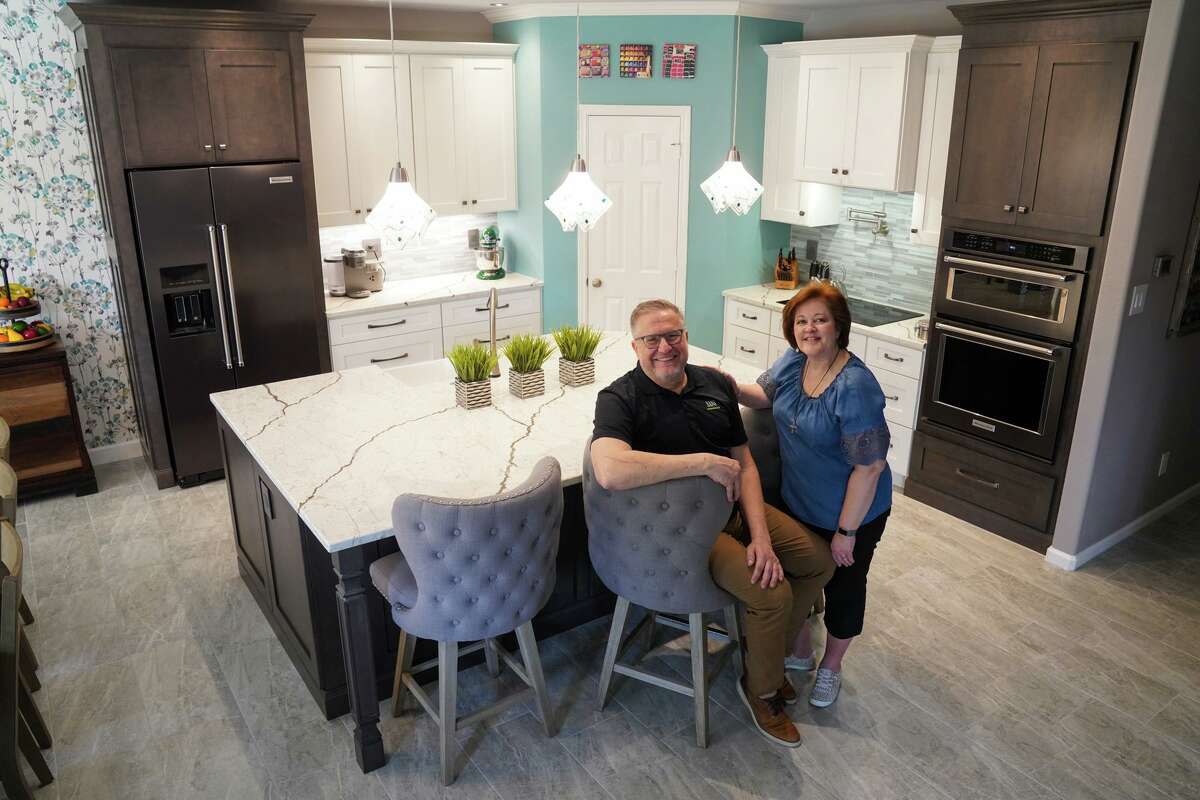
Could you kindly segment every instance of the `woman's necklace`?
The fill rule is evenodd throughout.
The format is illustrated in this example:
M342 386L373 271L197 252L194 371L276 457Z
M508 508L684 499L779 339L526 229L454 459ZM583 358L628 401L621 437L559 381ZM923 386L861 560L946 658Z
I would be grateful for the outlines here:
M839 357L841 352L840 347L832 359L816 385L811 394L806 387L807 381L807 371L810 361L806 359L802 375L802 389L806 395L813 397L817 396L817 390L819 390L822 384Z

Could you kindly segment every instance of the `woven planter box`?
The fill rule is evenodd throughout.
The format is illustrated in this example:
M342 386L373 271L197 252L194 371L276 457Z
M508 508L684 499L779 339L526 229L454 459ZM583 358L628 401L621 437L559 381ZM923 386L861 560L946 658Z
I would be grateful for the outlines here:
M545 370L539 369L533 372L521 373L509 370L509 392L519 398L524 399L544 394L545 390Z
M590 358L580 361L571 361L559 358L559 378L561 384L569 386L581 386L593 383L595 379L595 366L594 359Z
M492 405L490 380L466 383L455 378L455 396L457 404L467 409L475 409Z

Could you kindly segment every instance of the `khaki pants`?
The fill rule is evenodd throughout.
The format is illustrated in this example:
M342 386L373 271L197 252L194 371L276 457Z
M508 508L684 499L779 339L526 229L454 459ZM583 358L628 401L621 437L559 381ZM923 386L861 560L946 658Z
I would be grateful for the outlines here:
M716 584L737 598L745 606L746 680L748 691L761 696L778 690L784 679L784 657L835 569L828 544L785 513L766 504L766 521L774 551L783 568L785 579L769 590L751 582L752 570L747 565L746 545L750 540L750 531L739 510L732 516L724 531L719 535L710 555L710 570Z

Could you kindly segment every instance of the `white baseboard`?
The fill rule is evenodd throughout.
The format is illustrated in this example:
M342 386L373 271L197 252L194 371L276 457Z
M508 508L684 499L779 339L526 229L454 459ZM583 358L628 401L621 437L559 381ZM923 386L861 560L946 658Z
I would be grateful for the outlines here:
M93 448L89 448L88 452L93 465L100 465L140 457L142 453L140 443L137 439L124 442Z
M1046 552L1045 559L1050 565L1068 571L1073 571L1077 569L1130 536L1140 529L1148 525L1194 497L1200 494L1200 482L1183 491L1151 510L1140 516L1103 539L1093 544L1076 554L1070 554L1052 547Z

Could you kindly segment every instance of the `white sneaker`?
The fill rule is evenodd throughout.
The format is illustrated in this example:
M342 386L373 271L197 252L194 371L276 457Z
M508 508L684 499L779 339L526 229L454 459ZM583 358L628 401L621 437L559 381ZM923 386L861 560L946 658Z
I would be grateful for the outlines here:
M816 707L823 708L832 704L837 698L840 691L841 681L840 673L821 667L817 672L815 682L810 694L810 704Z
M791 655L785 655L785 670L793 671L810 672L816 668L816 662L815 655L811 655L805 658L801 658Z

